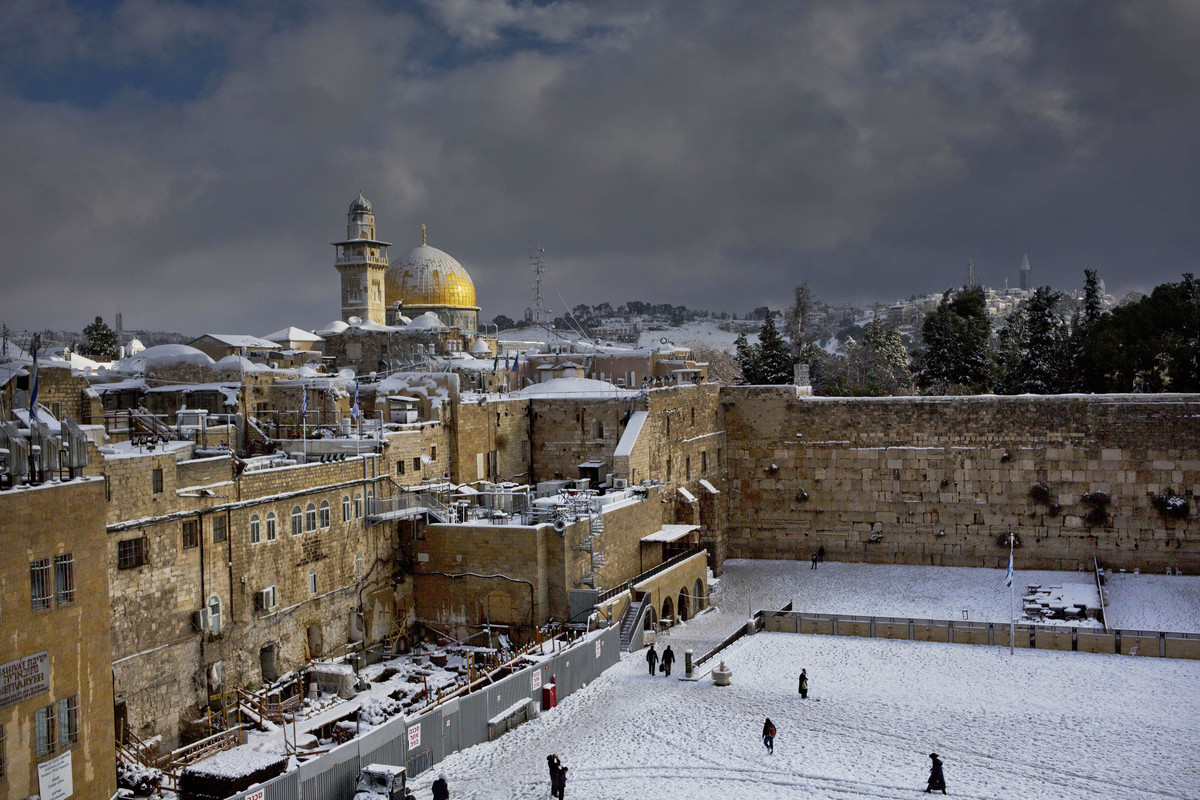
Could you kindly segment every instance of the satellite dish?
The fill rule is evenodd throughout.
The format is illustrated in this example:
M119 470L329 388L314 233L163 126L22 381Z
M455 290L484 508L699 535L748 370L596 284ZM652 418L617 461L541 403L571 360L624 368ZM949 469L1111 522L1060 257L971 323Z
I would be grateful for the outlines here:
M479 405L482 406L486 405L487 401L487 400L486 396L481 396L479 400Z

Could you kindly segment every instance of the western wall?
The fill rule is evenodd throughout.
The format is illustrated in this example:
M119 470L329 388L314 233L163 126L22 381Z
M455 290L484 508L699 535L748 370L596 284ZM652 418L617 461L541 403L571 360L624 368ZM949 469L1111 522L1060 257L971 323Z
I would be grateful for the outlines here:
M728 453L729 515L727 537L728 557L805 559L822 546L830 560L997 567L1007 563L1006 533L1018 534L1018 567L1037 569L1091 569L1093 554L1103 568L1200 571L1200 526L1196 520L1195 498L1200 491L1200 395L1136 395L1021 397L819 398L798 396L795 387L735 387L722 390Z

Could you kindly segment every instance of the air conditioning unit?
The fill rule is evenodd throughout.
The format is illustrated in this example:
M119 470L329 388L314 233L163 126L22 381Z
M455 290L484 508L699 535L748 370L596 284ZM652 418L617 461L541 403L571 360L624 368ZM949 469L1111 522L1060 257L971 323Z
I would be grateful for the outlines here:
M256 611L270 611L274 609L275 605L275 593L274 588L269 588L256 593L254 603Z
M193 612L192 621L194 630L201 632L208 631L210 620L210 612L206 607Z
M617 490L623 490L628 488L628 480L624 478L614 478L612 481L613 488Z

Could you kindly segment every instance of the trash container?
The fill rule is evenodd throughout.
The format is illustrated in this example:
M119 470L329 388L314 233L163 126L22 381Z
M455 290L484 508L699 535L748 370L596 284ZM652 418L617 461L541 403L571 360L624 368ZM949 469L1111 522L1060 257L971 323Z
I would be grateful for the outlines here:
M685 675L690 678L693 674L693 652L691 649L687 649L684 654L685 658Z
M542 687L542 710L545 711L556 707L556 685L552 683Z

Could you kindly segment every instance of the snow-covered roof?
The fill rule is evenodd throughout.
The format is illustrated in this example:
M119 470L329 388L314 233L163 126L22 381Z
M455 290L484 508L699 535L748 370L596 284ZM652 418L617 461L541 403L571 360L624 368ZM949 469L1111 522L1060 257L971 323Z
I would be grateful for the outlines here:
M288 342L318 342L323 341L322 337L316 334L292 326L290 326L270 334L262 338L270 341L279 343Z
M215 365L217 368L239 370L247 372L251 372L268 371L270 368L266 365L255 363L242 356L231 354L217 361Z
M188 363L201 366L211 366L215 363L211 357L199 350L188 345L178 344L165 344L148 348L119 361L117 365L120 370L135 370L154 365L177 363Z
M477 338L471 346L470 349L470 353L474 355L486 355L492 353L486 341L481 338Z
M524 397L568 399L590 397L636 397L638 391L622 389L611 383L592 379L559 377L527 387L513 394Z
M698 530L700 526L696 525L680 524L664 524L660 530L641 538L641 542L652 542L669 543L678 541L684 538L693 531Z
M433 330L445 327L443 324L433 312L428 311L413 319L406 327L408 329L429 329Z
M334 320L328 324L325 328L318 331L316 333L321 336L328 336L337 335L347 330L350 326L345 322L341 320Z
M201 339L210 338L232 347L259 349L279 349L280 345L273 341L249 335L231 334L221 334L207 333L193 340L193 344Z
M26 363L13 361L0 363L0 387L6 386L13 378L26 374Z

